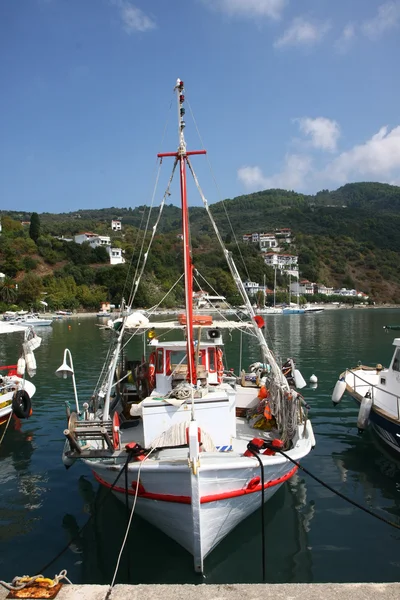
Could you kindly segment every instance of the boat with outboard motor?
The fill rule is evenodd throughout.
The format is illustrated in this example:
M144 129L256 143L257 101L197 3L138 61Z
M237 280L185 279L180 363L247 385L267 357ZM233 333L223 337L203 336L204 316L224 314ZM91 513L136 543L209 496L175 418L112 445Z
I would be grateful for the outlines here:
M8 322L0 322L0 335L7 335L20 332L24 332L24 340L19 359L17 364L0 366L0 425L4 424L10 419L12 414L19 418L25 419L30 417L32 413L31 399L35 393L36 389L35 385L25 378L25 369L32 378L36 373L36 361L33 353L36 348L40 346L41 338L37 336L33 329L11 324Z
M340 376L335 386L332 396L333 403L338 405L345 391L360 404L357 422L357 426L360 432L366 429L370 422L373 429L385 443L398 452L400 452L400 338L395 338L393 342L395 349L389 367L385 369L380 363L373 367L359 365L354 368L347 369Z
M179 144L178 151L158 154L161 163L166 156L174 159L173 170L150 234L144 233L149 245L145 250L127 302L121 305L122 317L107 323L111 339L109 353L90 401L80 406L76 388L71 354L66 348L63 363L56 373L61 377L73 376L75 411L67 406L68 427L65 431L64 464L70 467L77 459L86 463L99 483L108 488L134 511L187 549L193 555L195 571L204 572L204 559L235 526L265 503L298 469L296 463L308 454L316 443L304 398L293 386L300 378L292 360L285 362L285 373L265 339L263 317L255 314L230 252L227 251L191 163L191 155L205 154L204 150L188 152L184 135L184 84L179 78L175 86L179 119ZM153 321L151 312L131 311L165 202L170 197L173 174L178 167L180 175L180 193L182 213L183 271L184 289L184 311L172 320ZM195 314L193 308L194 258L190 242L186 179L187 167L191 173L246 309L245 320L215 320L211 315ZM243 356L237 340L238 335L258 345L260 360L246 370L240 367L237 375L226 367L224 344L235 344L236 356ZM136 340L136 359L131 353ZM236 342L229 335L236 332Z

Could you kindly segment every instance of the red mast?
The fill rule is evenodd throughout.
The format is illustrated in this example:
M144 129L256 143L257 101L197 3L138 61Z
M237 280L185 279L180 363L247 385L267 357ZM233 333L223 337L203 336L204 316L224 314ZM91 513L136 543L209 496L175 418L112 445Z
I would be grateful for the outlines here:
M172 153L159 153L157 157L175 157L180 164L180 186L181 192L182 224L184 259L185 291L186 321L187 343L187 353L189 372L189 380L192 384L196 384L197 380L193 330L193 267L191 253L189 230L189 223L187 197L186 182L186 161L188 156L199 154L206 154L206 150L194 151L187 151L184 135L185 121L184 122L185 109L183 105L185 99L184 94L184 83L179 78L175 87L178 102L179 144L178 152Z

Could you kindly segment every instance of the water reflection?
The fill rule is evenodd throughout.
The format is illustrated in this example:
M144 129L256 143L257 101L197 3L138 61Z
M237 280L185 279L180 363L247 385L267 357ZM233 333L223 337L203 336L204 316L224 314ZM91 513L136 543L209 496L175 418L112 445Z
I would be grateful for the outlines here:
M76 518L70 513L63 515L62 526L67 534L68 541L72 541L70 552L75 568L79 568L79 581L86 582L109 583L112 578L117 558L127 525L127 514L123 504L101 487L98 491L86 477L80 477L78 484L79 493L83 502L83 511L91 517L80 534ZM314 513L314 503L307 500L307 490L305 480L295 475L288 484L283 486L266 505L266 570L268 582L301 581L312 581L312 562L308 538ZM126 583L202 583L203 577L193 572L191 555L155 528L138 517L134 517L118 575L118 581ZM235 529L206 559L204 580L208 583L234 582L261 582L262 573L261 556L261 512L257 511Z

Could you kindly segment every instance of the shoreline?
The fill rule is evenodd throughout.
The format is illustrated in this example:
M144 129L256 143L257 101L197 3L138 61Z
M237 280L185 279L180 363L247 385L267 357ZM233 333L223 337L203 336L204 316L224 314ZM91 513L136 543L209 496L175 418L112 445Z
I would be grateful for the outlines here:
M331 304L320 305L325 310L345 310L394 309L400 310L400 305L394 304L385 304L365 305L357 304L353 305L343 304L339 305ZM43 318L52 318L61 321L66 319L87 318L97 318L100 320L104 320L119 315L118 311L111 313L110 317L97 317L97 312L76 312L70 315L59 315L49 312L40 313L39 316ZM233 314L234 310L243 311L243 309L238 308L236 309L201 309L198 311L194 310L195 313L199 312L202 314L212 313ZM157 315L172 315L181 313L185 309L179 308L181 309L162 309L154 311L152 314ZM148 310L144 308L137 308L134 310L146 312Z

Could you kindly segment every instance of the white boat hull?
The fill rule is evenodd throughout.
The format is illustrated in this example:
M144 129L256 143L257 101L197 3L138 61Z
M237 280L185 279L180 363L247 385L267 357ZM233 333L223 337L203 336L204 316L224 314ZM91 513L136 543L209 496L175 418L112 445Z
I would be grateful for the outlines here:
M260 467L256 458L221 456L215 453L215 459L210 455L194 476L186 461L178 461L175 465L171 460L163 465L160 461L147 460L143 463L140 474L140 482L135 513L159 529L182 546L194 556L194 566L196 571L202 572L204 559L237 525L260 507L262 501ZM291 462L277 455L272 457L260 455L264 465L264 502L268 501L284 482L294 475L297 469ZM97 479L104 487L111 488L122 465L103 465L105 463L89 461L88 463ZM128 476L128 500L131 508L135 497L140 462L129 463ZM123 473L112 491L122 502L126 502L125 476ZM309 452L312 443L310 439L303 447L303 455ZM300 458L298 449L295 457Z

